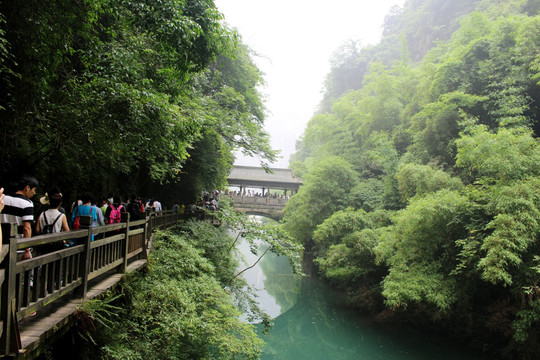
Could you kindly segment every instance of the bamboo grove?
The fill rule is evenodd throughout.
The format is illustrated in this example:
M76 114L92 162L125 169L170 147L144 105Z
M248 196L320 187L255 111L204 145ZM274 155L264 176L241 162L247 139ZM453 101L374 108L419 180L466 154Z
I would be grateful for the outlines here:
M429 1L407 1L402 9L395 9L386 19L384 37L378 45L363 48L353 42L343 45L333 58L333 68L327 78L325 96L319 110L310 120L293 156L292 167L304 180L304 185L285 207L284 226L302 243L313 250L321 275L348 293L352 304L367 312L381 316L391 313L398 318L448 331L481 349L523 358L536 358L540 335L540 242L540 143L540 21L538 1Z

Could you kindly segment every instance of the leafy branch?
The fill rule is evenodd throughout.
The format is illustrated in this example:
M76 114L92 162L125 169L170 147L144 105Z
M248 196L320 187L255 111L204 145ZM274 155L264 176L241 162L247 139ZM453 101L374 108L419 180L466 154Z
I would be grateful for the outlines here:
M255 263L240 271L233 277L235 278L256 265L269 251L279 256L285 256L289 259L293 272L297 274L301 274L300 254L303 250L303 246L296 243L289 233L283 229L281 225L273 223L264 224L255 218L229 208L230 209L223 209L215 214L220 221L232 231L236 235L229 248L231 250L236 246L241 238L248 242L252 253L259 256ZM261 243L269 245L262 253L259 253L259 244Z

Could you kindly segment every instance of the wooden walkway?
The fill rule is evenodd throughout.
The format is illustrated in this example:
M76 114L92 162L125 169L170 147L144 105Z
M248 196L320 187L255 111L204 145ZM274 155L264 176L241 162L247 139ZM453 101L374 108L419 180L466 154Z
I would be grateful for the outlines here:
M50 344L63 335L76 323L79 307L90 299L96 298L117 285L126 273L139 270L146 265L153 231L158 228L170 226L182 220L181 215L166 211L162 215L150 214L144 219L131 222L125 214L122 223L94 228L90 227L91 219L81 218L81 224L86 223L85 229L40 236L27 239L16 239L16 224L9 224L9 230L3 224L4 242L0 249L0 357L15 359L34 359ZM79 245L52 251L25 261L17 260L17 250L56 243L61 240L79 239Z
M39 355L42 346L47 345L67 332L77 322L76 313L78 309L83 303L89 299L97 298L108 290L113 289L120 281L125 274L116 273L110 275L91 284L86 299L75 298L38 311L35 316L30 316L25 318L19 322L19 328L21 344L22 347L16 359L32 359ZM146 265L146 260L137 260L128 265L128 272L135 271Z

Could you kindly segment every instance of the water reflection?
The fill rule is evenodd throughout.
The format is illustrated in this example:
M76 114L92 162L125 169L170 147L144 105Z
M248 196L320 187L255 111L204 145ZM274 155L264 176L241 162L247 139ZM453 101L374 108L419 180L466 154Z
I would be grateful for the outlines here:
M262 334L262 326L257 327L266 344L261 358L266 360L341 359L413 359L417 360L430 359L475 359L455 344L449 344L413 329L398 326L386 327L371 324L360 317L352 310L344 305L344 299L341 294L317 279L308 277L300 278L293 275L287 259L268 252L257 265L243 274L250 285L257 289L258 299L261 307L273 318L274 325L268 334ZM258 257L250 253L248 243L238 245L245 258L246 267L256 262Z
M261 272L265 275L264 288L269 295L274 298L274 299L279 306L281 311L279 315L288 311L296 304L301 293L301 277L292 273L289 261L286 257L276 255L271 253L270 256L263 258L260 264Z
M254 290L258 297L259 304L264 311L273 318L275 318L290 309L296 304L298 296L300 292L300 277L296 276L292 273L288 259L282 256L278 256L270 252L268 252L255 267L244 272L243 275L247 282ZM238 250L243 258L242 263L245 267L250 266L256 262L259 257L250 252L249 244L243 240L238 246ZM260 254L267 248L262 245Z
M299 360L308 359L333 359L337 360L360 359L413 359L417 360L430 359L474 359L456 347L443 343L438 339L430 338L426 335L405 327L397 327L387 328L370 324L344 305L342 295L314 278L303 278L301 282L301 291L297 302L291 309L274 319L274 326L267 335L261 333L262 327L259 327L260 336L267 342L261 359Z

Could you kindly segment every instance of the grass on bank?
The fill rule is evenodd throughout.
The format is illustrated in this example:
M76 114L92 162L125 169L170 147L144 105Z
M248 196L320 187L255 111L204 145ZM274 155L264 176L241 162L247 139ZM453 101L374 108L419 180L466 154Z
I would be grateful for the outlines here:
M224 231L203 222L190 222L155 234L146 272L131 274L122 284L122 296L112 304L108 303L104 307L88 306L89 316L97 321L88 324L97 325L97 331L91 333L91 339L80 355L80 359L127 359L131 360L156 359L258 359L264 342L256 336L254 326L239 320L238 298L232 294L239 294L244 285L243 280L233 277L237 264L230 250L231 239Z

